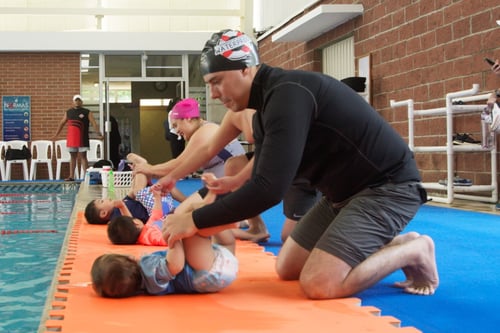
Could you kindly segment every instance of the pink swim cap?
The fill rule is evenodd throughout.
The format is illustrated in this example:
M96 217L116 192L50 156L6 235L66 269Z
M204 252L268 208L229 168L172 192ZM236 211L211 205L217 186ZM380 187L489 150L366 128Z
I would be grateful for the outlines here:
M199 105L196 99L190 98L182 100L175 104L172 110L170 115L172 119L181 119L196 118L200 117Z

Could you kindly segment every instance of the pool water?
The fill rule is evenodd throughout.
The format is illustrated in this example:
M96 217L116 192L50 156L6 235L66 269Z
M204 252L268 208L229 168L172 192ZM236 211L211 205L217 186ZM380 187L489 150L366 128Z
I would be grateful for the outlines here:
M78 184L21 184L17 185L0 185L0 333L27 332L36 332L39 326L46 299L55 271L78 189Z

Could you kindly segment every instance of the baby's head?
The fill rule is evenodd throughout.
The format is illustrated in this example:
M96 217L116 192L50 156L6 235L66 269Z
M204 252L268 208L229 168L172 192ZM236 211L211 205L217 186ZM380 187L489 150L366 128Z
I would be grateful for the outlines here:
M107 229L108 237L113 244L124 245L129 245L136 244L139 237L141 231L144 226L143 222L137 218L133 218L129 216L117 216L110 220L108 224Z
M141 293L142 277L140 268L136 260L130 256L118 254L104 254L97 258L94 262L91 269L91 276L94 290L100 297L117 298L121 298L134 296Z
M89 202L86 207L84 215L89 224L107 224L110 218L112 212L114 208L113 200L109 199L96 199Z

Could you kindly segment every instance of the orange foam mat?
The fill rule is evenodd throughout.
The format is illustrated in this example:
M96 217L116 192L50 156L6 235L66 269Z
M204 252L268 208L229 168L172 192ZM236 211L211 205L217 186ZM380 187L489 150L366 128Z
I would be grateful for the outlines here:
M112 252L138 255L158 250L158 247L133 246L119 246L110 244L106 236L105 226L86 224L83 214L79 211L66 248L66 254L58 272L56 286L44 326L46 332L96 333L159 332L293 332L398 332L421 332L412 327L399 327L400 321L393 317L381 316L378 308L361 306L358 298L317 301L305 299L297 281L280 281L274 270L275 256L263 251L263 247L247 242L237 242L236 252L240 265L238 278L233 284L219 293L192 295L141 296L123 299L107 299L98 297L93 293L90 283L90 268L94 259L100 254Z

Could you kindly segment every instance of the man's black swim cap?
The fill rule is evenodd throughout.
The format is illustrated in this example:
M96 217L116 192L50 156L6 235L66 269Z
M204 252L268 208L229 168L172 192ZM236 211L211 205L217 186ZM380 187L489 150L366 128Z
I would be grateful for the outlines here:
M223 30L212 35L210 40L207 41L201 55L200 64L200 68L202 76L214 72L243 69L249 67L257 66L259 63L259 58L256 45L253 42L250 37L239 31L235 30Z

